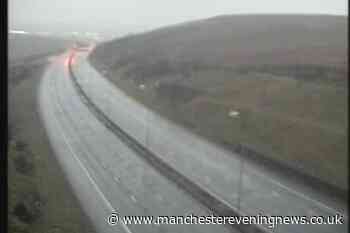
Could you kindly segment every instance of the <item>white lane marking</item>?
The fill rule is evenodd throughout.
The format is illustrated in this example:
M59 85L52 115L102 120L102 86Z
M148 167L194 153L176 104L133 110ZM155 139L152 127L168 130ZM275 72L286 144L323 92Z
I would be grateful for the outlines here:
M130 197L133 202L136 203L137 201L134 195L131 195Z
M264 177L266 180L286 190L292 194L293 194L307 201L312 202L321 207L333 213L338 213L342 214L346 219L347 217L348 216L344 213L341 213L341 212L321 202L306 195L302 193L292 189L276 180L258 171L251 170L251 173L254 173L255 175ZM164 138L171 139L169 136L162 134L163 139ZM158 135L159 135L158 132L154 132Z
M215 198L219 200L224 203L230 208L243 215L245 215L243 211L240 211L233 207L230 203L223 199L219 196L217 195L213 192L207 189L201 185L197 183L192 181L194 183L200 187L211 195ZM266 230L267 228L264 226L259 226L257 225L258 228L262 228L261 227ZM108 203L108 200L107 201Z
M231 209L243 214L243 212L241 211L239 211L228 202L220 197L220 196L210 190L209 190L196 182L192 181L195 184L215 198L219 200Z
M110 209L111 213L115 212L118 213L113 207L106 197L105 197L103 193L98 186L95 181L91 176L87 169L75 153L73 149L61 127L59 127L59 123L56 116L54 114L53 117L55 121L60 133L62 137L64 142L69 149L69 150L80 166L83 170L94 187L99 194L102 199L109 209ZM132 233L130 229L121 221L121 225L126 232L128 233ZM62 114L64 115L64 113L60 107L58 103L56 103L56 105L61 113Z
M313 202L320 207L322 207L327 210L334 213L341 213L346 219L347 217L347 215L323 203L304 194L288 187L289 186L284 185L278 181L260 172L257 172L253 170L252 173L254 173L256 175L262 176L267 180L284 189L293 194L302 198L306 200L306 201ZM166 135L162 135L162 137L167 137ZM187 131L184 133L188 133ZM214 147L215 149L215 146Z
M334 213L338 213L342 214L346 219L347 217L348 216L335 209L321 202L306 195L300 192L294 190L284 185L278 181L268 177L266 175L256 171L252 170L251 172L258 176L262 176L266 179L278 186L279 186L284 189L293 194L299 196L304 199L308 201L313 202L329 211Z
M313 202L320 207L322 207L327 210L333 213L339 213L345 217L346 218L348 218L348 216L333 208L321 202L306 195L302 193L292 189L276 180L262 173L263 172L256 171L252 169L250 172L258 176L261 176L268 181L284 189L293 194L302 198L306 200L306 201ZM163 138L171 138L166 135L162 135ZM158 135L159 135L156 131L155 133ZM216 149L216 146L214 146L214 149Z
M286 190L290 193L296 195L294 196L299 196L299 198L301 198L307 201L312 202L318 206L325 209L330 212L334 213L338 213L342 214L346 219L347 217L348 216L344 213L341 213L341 212L331 207L324 203L312 198L285 185L284 185L278 181L266 175L261 172L252 170L251 172L258 176L262 176L263 177L268 181ZM169 139L170 137L167 135L162 134L162 136L161 137ZM158 135L161 135L156 131L155 133ZM208 184L205 179L205 181L204 182Z
M322 202L321 202L306 195L293 189L288 187L289 186L284 185L278 181L266 175L261 172L252 170L251 172L255 174L256 175L264 177L266 180L286 190L292 194L293 194L300 197L301 198L305 199L306 201L313 202L320 207L321 207L333 213L339 213L343 215L343 216L347 218L347 215L346 215ZM167 135L162 134L161 137L167 137L165 138L170 139L172 138ZM140 119L133 118L136 120L141 121ZM158 135L159 135L157 131L154 132ZM185 131L185 133L189 134L189 132ZM215 145L213 149L217 149ZM203 181L208 184L207 181L208 180ZM220 148L219 151L221 151Z

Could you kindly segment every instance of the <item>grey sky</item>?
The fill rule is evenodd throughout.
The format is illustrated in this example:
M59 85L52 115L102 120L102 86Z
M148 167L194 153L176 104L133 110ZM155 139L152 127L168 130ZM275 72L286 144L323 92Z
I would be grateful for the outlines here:
M292 1L274 0L195 0L9 0L9 7L10 27L15 27L24 23L31 23L45 25L65 27L73 30L83 25L94 29L103 28L112 28L130 31L137 31L195 19L204 18L217 15L226 14L259 13L279 13L328 14L347 15L348 7L347 0L296 0Z

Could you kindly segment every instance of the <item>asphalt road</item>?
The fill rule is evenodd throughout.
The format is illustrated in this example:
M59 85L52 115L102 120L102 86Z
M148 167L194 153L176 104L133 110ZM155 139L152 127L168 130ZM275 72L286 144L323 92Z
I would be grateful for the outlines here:
M98 232L208 232L238 232L231 227L220 225L126 225L120 224L113 226L108 225L107 218L112 212L116 212L123 216L136 215L167 216L185 216L190 214L207 216L211 213L207 208L194 199L187 193L179 188L146 163L117 137L106 128L89 110L78 95L74 88L68 72L66 60L68 55L64 55L52 60L51 65L42 79L39 96L40 110L51 141L59 161L84 209L96 227Z
M102 124L91 111L78 93L68 71L67 54L52 59L52 63L42 80L39 98L43 119L56 154L86 212L94 222L99 232L225 232L234 230L226 226L214 225L129 225L108 226L105 218L115 210L123 215L185 215L192 213L199 215L208 215L210 211L186 191L177 186L143 159L122 140ZM319 232L324 233L347 232L347 211L346 204L318 193L299 182L278 177L274 173L255 164L244 161L237 156L214 145L167 121L129 98L125 94L99 75L87 62L85 53L81 52L73 61L73 71L77 81L91 101L110 119L134 139L192 182L208 193L245 215L294 216L328 216L338 214L345 215L346 224L340 225L280 225L272 232Z

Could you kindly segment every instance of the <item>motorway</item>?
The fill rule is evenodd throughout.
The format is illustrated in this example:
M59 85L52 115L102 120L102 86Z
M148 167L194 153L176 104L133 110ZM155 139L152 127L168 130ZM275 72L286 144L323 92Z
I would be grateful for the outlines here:
M79 52L72 65L74 76L69 72L68 53L51 59L51 65L42 79L38 100L43 120L56 155L84 209L95 225L99 232L239 232L231 227L219 225L126 225L109 226L106 222L107 215L115 211L123 215L187 215L192 213L196 215L209 215L214 209L199 200L197 193L174 181L170 177L184 177L196 187L235 211L243 215L301 215L305 216L320 215L327 216L339 213L345 216L345 225L282 225L271 232L319 232L324 233L347 232L348 221L346 204L315 192L299 182L278 177L274 173L256 165L243 161L230 152L223 150L160 117L128 97L96 72L87 61L85 52ZM171 176L167 172L147 161L104 124L88 106L87 100L81 97L74 82L74 78L85 94L105 115L132 138L171 168L180 174Z
M192 213L196 215L210 215L210 211L161 175L146 163L98 121L81 100L73 86L71 78L69 77L66 60L67 56L63 55L52 60L52 63L41 82L39 97L40 108L47 131L59 161L84 209L93 222L99 232L211 232L238 232L231 228L221 225L122 225L108 226L106 219L111 213L116 212L124 216L131 215L147 215L160 216L169 215L184 216Z

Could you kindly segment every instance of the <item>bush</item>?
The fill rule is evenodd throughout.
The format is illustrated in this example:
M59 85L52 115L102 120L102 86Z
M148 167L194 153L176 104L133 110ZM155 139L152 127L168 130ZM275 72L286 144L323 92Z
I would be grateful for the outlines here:
M16 170L20 173L25 175L29 175L33 173L34 167L33 163L30 160L30 158L23 154L20 155L19 155L14 159L14 163Z
M27 144L23 142L18 140L16 143L16 149L19 151L23 152L27 151L28 146L27 145Z
M35 222L36 220L42 216L42 210L44 202L38 192L34 191L29 193L23 194L24 197L15 206L13 210L13 214L22 222L27 224L31 224Z

